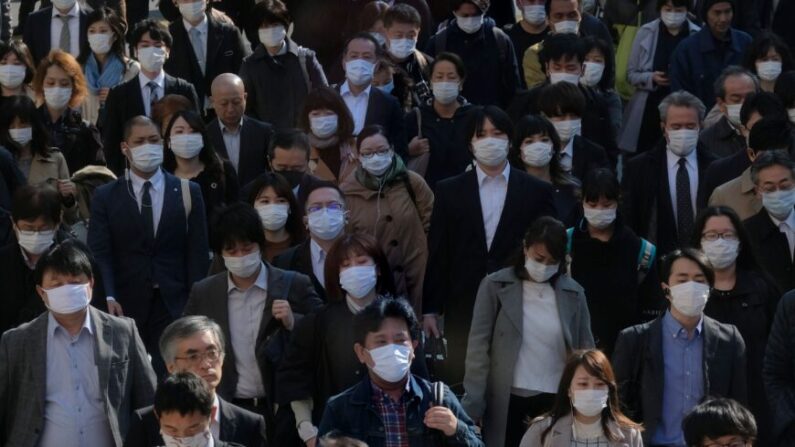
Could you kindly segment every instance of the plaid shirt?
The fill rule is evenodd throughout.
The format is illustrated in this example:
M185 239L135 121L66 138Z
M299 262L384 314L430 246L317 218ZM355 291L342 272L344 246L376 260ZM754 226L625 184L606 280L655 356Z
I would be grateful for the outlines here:
M406 424L406 407L411 398L411 393L407 383L406 391L402 395L399 402L393 401L391 397L371 382L372 392L372 401L379 414L384 425L385 439L385 447L409 447L409 441Z

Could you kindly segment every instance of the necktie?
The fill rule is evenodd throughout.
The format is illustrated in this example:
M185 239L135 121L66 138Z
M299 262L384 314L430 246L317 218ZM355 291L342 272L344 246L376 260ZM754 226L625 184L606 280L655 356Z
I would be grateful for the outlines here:
M69 21L71 18L71 16L65 15L58 15L58 18L62 21L62 25L61 32L59 38L59 47L66 52L70 52L71 42L71 34L69 26Z
M686 160L683 156L678 162L679 165L676 176L676 195L678 224L677 229L679 242L681 246L686 246L689 240L694 223L693 208L691 200L691 191L690 180L686 165Z
M150 240L154 239L154 222L151 196L150 191L152 185L150 181L146 181L144 184L141 203L141 214L144 221L144 226L147 237Z
M189 32L192 45L200 68L203 74L205 71L205 52L201 37L201 33L198 29L194 27Z
M153 81L149 81L147 84L150 90L150 107L149 111L151 115L152 106L158 101L158 85L157 83Z

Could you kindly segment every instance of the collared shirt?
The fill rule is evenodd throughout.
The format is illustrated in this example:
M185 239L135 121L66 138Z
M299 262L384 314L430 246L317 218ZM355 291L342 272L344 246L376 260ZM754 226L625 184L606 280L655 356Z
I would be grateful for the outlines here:
M156 236L158 228L163 206L165 190L165 176L159 168L150 179L144 179L135 174L132 170L128 170L133 192L140 211L142 207L143 188L146 181L150 181L151 185L149 191L152 205L153 225L153 229Z
M202 50L203 54L207 54L208 26L208 21L205 13L202 20L198 25L194 26L187 21L183 17L183 24L186 31L189 37L189 41L191 42L191 46L193 47L193 43L190 39L191 33L194 28L198 30L202 46ZM201 67L203 73L206 67ZM197 51L194 47L194 53ZM199 59L197 54L197 60Z
M28 268L32 271L35 270L36 263L31 261L28 255L22 247L20 245L20 251L22 255L23 260Z
M574 136L572 136L566 145L561 152L559 156L561 169L566 172L570 172L573 168L573 148Z
M703 345L703 317L694 330L692 338L688 338L687 330L667 311L664 315L662 321L664 377L664 383L661 421L655 433L652 434L651 445L685 446L681 425L684 416L699 403L704 394Z
M238 374L235 397L245 399L265 397L265 392L261 373L255 352L256 342L265 310L267 298L267 268L261 263L260 271L254 284L246 290L242 290L236 287L229 273L228 276L228 307L231 342L235 358L235 364Z
M310 239L310 249L312 266L313 272L319 283L325 288L324 264L326 258L326 254L322 247L313 239Z
M406 384L406 391L402 394L399 402L395 402L391 397L371 381L372 397L372 402L376 409L384 425L385 447L409 447L409 441L406 423L406 408L413 395L409 386L410 380Z
M105 406L104 391L100 389L99 379L95 356L95 326L87 310L81 331L73 337L55 319L50 312L48 316L46 352L46 383L44 387L45 400L44 413L44 427L38 447L93 447L116 446L110 427Z
M66 15L70 17L68 23L70 35L70 42L68 52L77 58L80 52L80 19L79 21L80 11L79 2L75 2L74 6ZM55 49L60 48L60 38L63 26L63 21L59 16L62 14L53 5L52 10L52 18L50 28L51 49Z
M214 396L213 408L217 411L215 411L215 415L210 424L210 430L213 438L220 439L220 423L221 415L220 402L216 393ZM207 446L210 447L210 445Z
M676 177L679 167L679 159L683 158L666 149L667 164L668 170L668 179L672 210L675 220L678 221L678 216L676 186ZM691 202L693 209L694 217L697 213L696 206L697 190L699 179L697 153L695 149L691 153L684 157L686 161L685 164L689 179L690 187Z
M780 232L784 233L787 238L789 246L789 252L792 261L793 252L795 249L795 211L791 211L788 217L784 220L779 220L774 217L768 213L772 222L778 228Z
M165 94L165 73L162 69L155 79L151 79L146 76L142 72L138 75L146 116L151 116L151 90L148 84L150 81L154 81L157 85L157 98L162 99Z
M230 130L219 118L219 124L221 128L223 138L228 158L230 162L238 173L239 171L240 149L240 139L243 122L243 118L241 117L240 122L236 130Z
M480 165L476 163L476 171L479 189L479 195L486 238L487 249L490 249L493 240L502 214L507 193L508 181L510 173L510 164L506 162L503 171L495 176L489 176L481 169Z
M351 91L347 80L340 86L340 93L354 120L354 135L358 135L361 130L363 129L367 113L370 92L372 87L370 85L358 95L354 95Z

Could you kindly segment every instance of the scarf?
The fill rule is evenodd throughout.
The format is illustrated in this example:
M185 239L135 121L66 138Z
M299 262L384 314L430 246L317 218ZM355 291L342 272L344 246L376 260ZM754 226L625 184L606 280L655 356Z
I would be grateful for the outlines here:
M360 166L355 172L356 180L365 187L371 190L378 191L398 181L403 182L408 181L408 174L407 169L401 157L397 155L393 155L393 163L382 176L378 177L372 175Z
M99 65L92 52L86 61L84 71L88 89L95 96L99 94L99 90L103 88L110 88L115 86L121 82L125 71L125 65L116 54L108 53L108 59L103 71L100 73Z
M308 134L309 141L311 146L317 149L326 149L334 146L339 144L339 137L336 135L323 139L321 139L315 136L310 132Z

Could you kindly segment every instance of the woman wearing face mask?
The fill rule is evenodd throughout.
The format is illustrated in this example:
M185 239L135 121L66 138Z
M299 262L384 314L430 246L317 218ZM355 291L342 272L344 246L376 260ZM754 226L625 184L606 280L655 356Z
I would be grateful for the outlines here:
M760 445L768 445L772 440L764 441L765 435L772 432L769 422L771 418L762 379L762 365L769 332L781 292L763 269L758 265L745 229L736 213L728 207L710 207L701 211L696 221L691 244L702 250L714 268L715 274L715 284L704 312L708 316L724 323L735 325L745 341L746 349L749 406L760 426Z
M535 420L525 434L521 441L520 447L564 447L589 445L611 447L642 447L641 426L631 420L622 413L619 400L618 388L612 366L606 356L599 350L586 350L573 353L567 361L551 411L543 417Z
M239 187L235 170L229 162L220 158L212 147L207 136L206 128L200 116L195 111L179 111L173 115L166 129L166 146L169 150L165 151L163 165L164 169L182 179L190 180L200 185L207 215L208 222L214 210L237 201Z
M308 94L300 120L300 127L306 132L309 137L311 149L309 166L312 175L321 179L333 182L338 184L354 171L356 167L355 158L355 142L353 136L354 122L349 110L339 93L334 89L327 87L322 87L312 91Z
M383 126L366 126L357 137L357 148L359 165L353 175L347 177L340 185L350 212L348 218L351 231L374 236L389 260L398 293L405 296L418 313L421 309L422 288L427 259L427 245L426 236L433 206L433 194L423 179L416 173L407 170L401 158L395 154Z
M483 427L485 445L517 447L527 427L526 420L541 415L552 408L568 353L577 349L593 348L594 344L590 329L590 317L583 288L565 274L566 230L560 222L550 217L540 217L530 226L522 242L522 255L517 257L513 265L489 275L481 282L475 302L466 357L465 394L462 403L467 413Z
M305 237L304 226L302 222L303 212L296 199L288 182L281 175L267 172L252 182L247 200L257 211L261 219L265 232L266 246L262 256L268 262L272 262L274 258L288 249L304 241Z
M414 82L408 74L398 67L386 57L379 57L374 70L373 78L370 84L385 93L394 96L399 102L404 112L409 112L419 101L414 92Z
M20 95L26 95L35 100L35 94L29 85L33 79L35 74L35 69L30 51L25 43L20 40L14 39L7 43L0 41L0 106L4 105L5 98Z
M608 43L594 36L589 36L582 39L583 50L585 54L583 66L583 73L580 78L580 84L592 88L597 93L603 97L609 111L609 120L613 127L616 135L620 131L622 123L623 105L620 97L614 88L615 72L615 58L613 49Z
M93 124L98 124L101 128L104 118L104 107L109 89L138 75L141 66L134 60L125 56L125 35L127 26L113 9L106 7L101 7L91 12L87 18L87 37L88 48L83 48L79 60L83 68L88 90L82 109L83 118Z
M753 39L752 43L745 49L744 56L743 66L759 77L762 90L768 92L773 92L778 78L782 73L794 69L795 65L789 46L780 37L770 32L762 32Z

